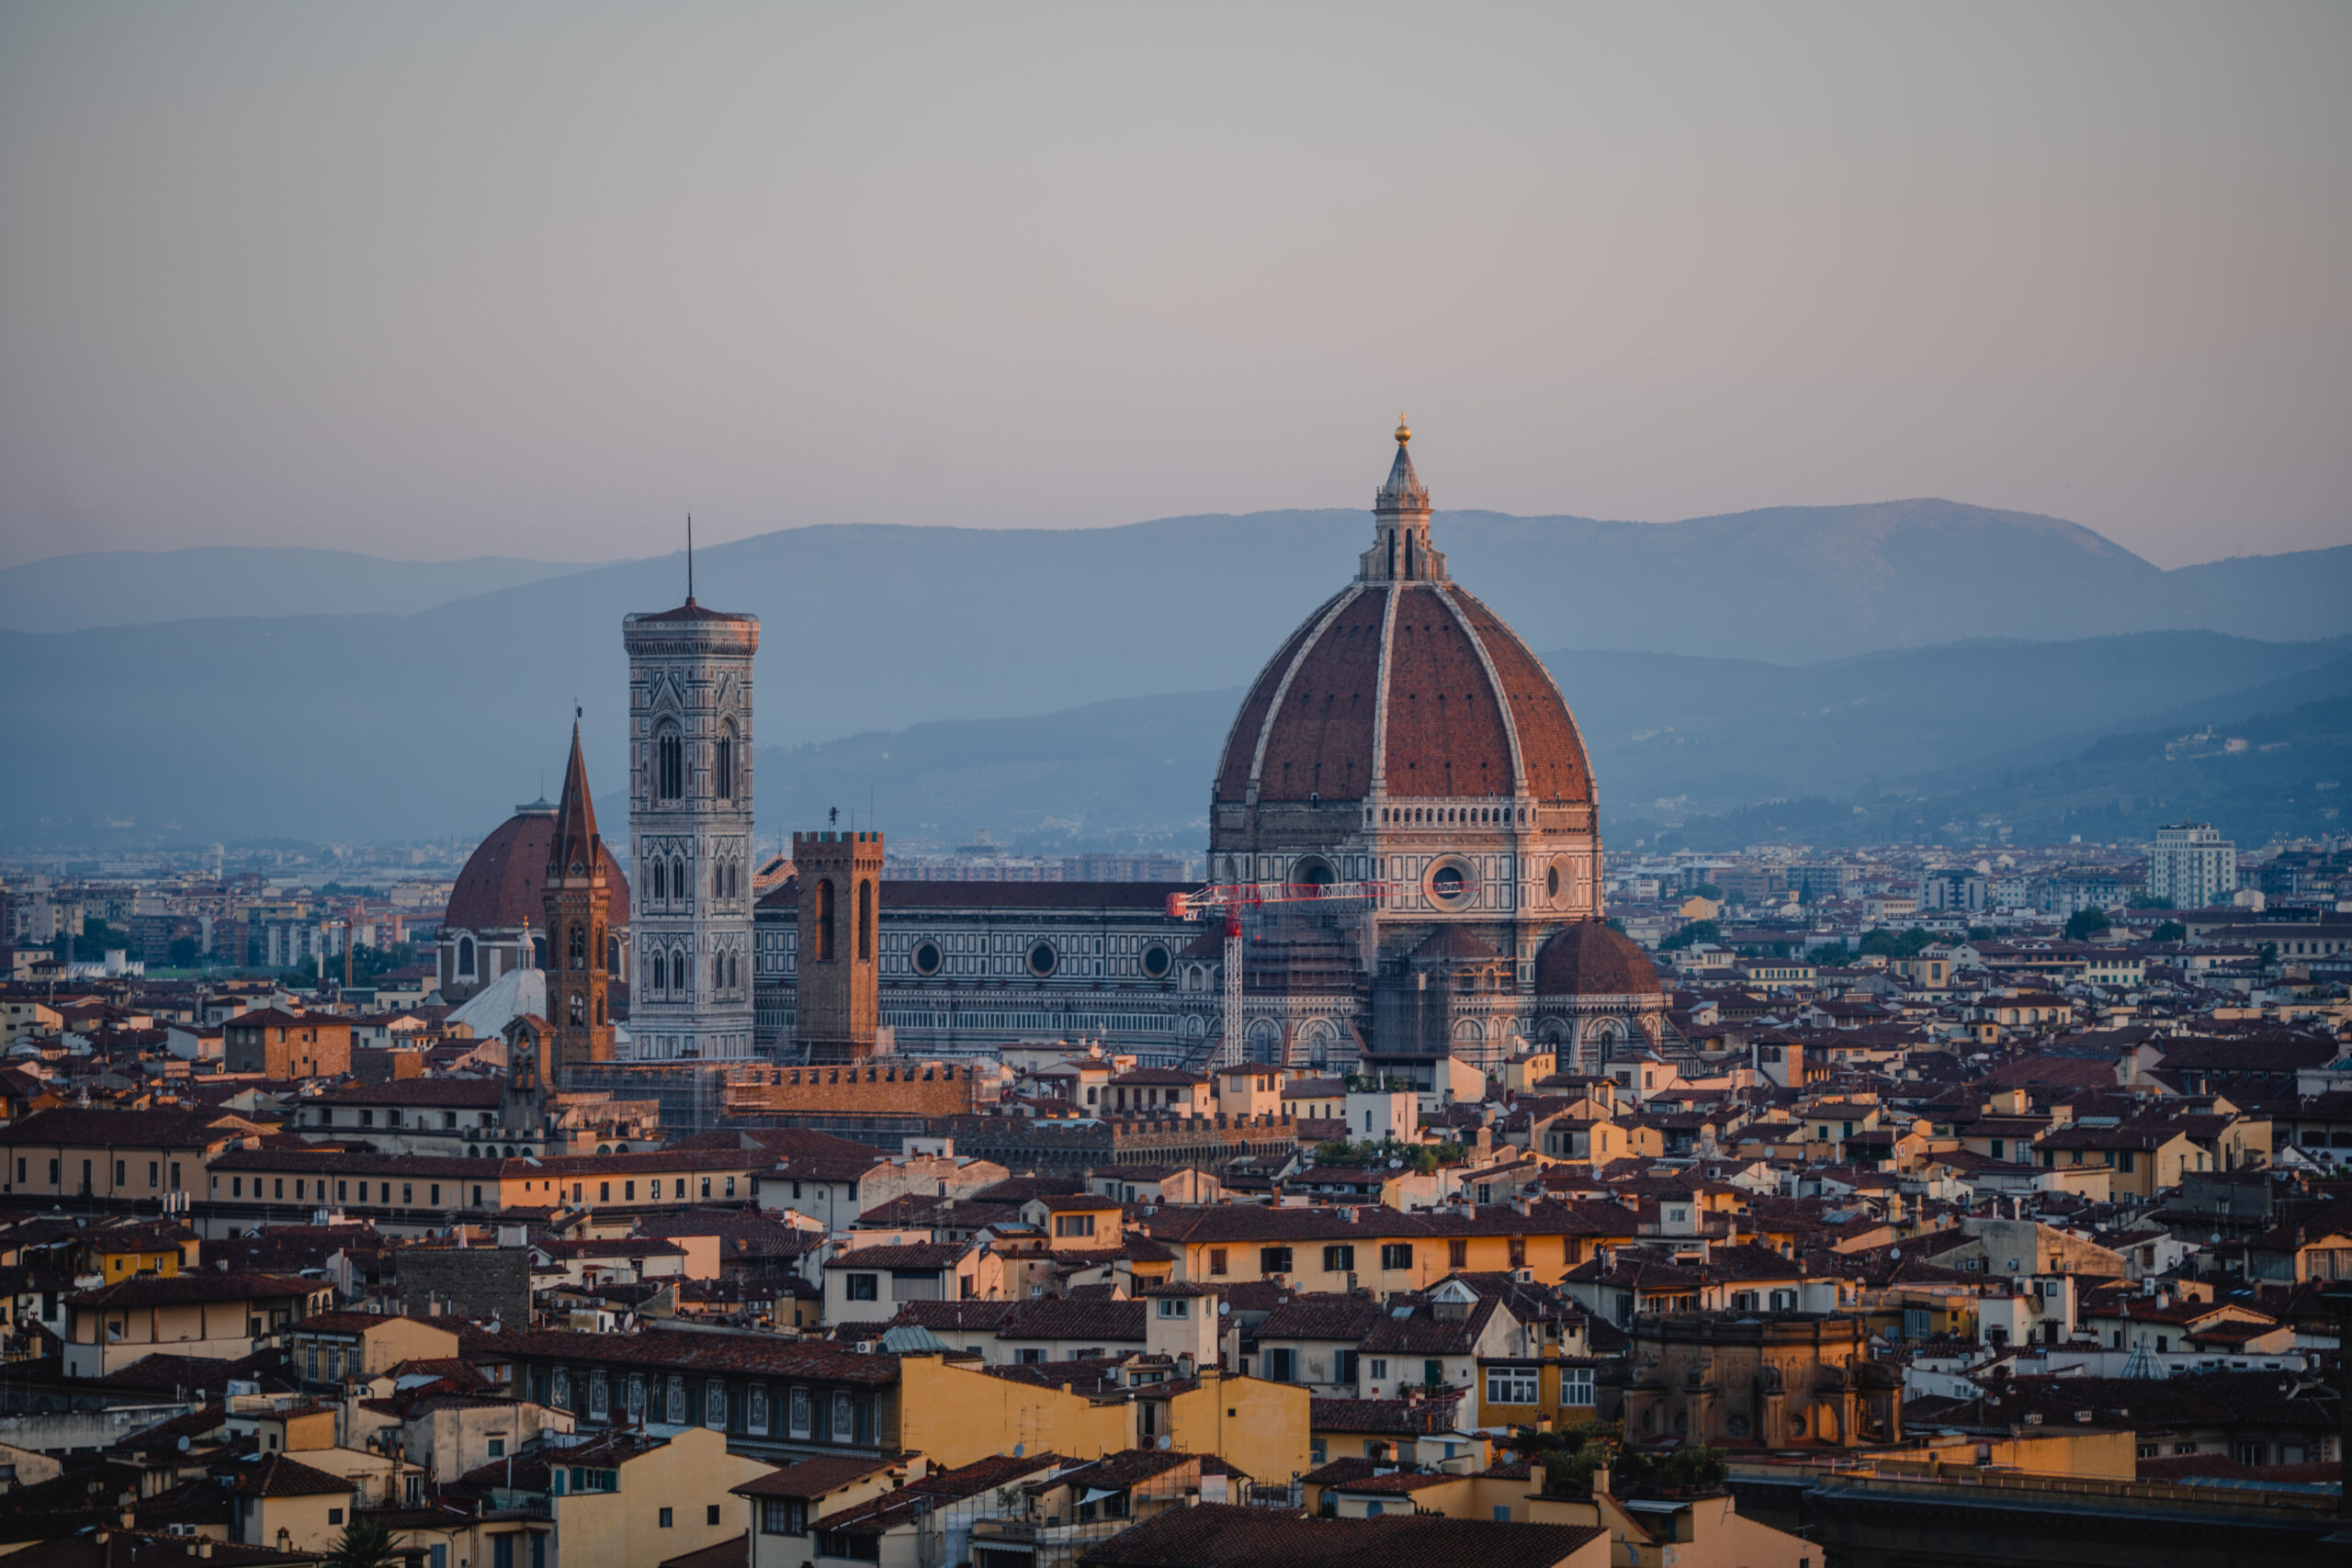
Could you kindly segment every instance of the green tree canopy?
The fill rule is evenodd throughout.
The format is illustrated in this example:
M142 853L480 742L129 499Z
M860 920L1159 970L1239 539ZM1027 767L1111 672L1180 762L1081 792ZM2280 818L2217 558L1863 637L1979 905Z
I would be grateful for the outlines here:
M1721 935L1720 926L1714 920L1700 920L1686 925L1660 943L1660 951L1675 951L1688 948L1697 943L1717 942Z
M2097 908L2090 908L2079 911L2069 917L2064 928L2064 935L2067 940L2075 942L2086 941L2095 934L2109 928L2110 921L2106 910Z

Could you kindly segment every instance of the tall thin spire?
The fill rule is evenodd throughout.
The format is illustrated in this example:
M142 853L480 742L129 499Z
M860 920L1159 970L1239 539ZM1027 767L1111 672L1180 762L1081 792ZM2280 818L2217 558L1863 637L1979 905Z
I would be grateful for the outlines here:
M692 522L690 513L686 519L686 559L688 581L685 603L690 606L695 604L694 577Z
M584 875L594 881L602 881L602 849L585 772L579 721L575 716L571 748L550 840L549 860L549 881L573 874Z

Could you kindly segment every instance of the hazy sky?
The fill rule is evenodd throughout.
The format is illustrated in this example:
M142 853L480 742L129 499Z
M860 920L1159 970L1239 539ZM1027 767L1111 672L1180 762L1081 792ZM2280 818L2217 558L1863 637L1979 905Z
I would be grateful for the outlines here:
M2075 518L2165 565L2352 539L2352 6L129 6L14 3L0 10L0 564L84 547L305 542L424 558L500 552L589 560L672 548L682 512L710 539L825 521L1090 526L1191 512L1369 503L1400 405L1439 504L1657 520L1766 506L1936 495Z

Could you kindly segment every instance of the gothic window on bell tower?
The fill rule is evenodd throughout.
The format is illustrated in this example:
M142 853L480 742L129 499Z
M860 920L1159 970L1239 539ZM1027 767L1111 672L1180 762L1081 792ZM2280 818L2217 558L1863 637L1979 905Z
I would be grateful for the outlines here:
M585 926L574 921L569 930L568 958L569 967L576 972L587 969L587 938Z
M667 862L656 856L651 863L650 879L652 899L656 901L667 901L668 892Z
M723 727L716 744L713 771L713 793L718 799L731 800L735 793L735 750L733 728L731 722Z
M684 797L684 749L682 737L674 727L664 727L656 739L657 773L657 796L668 802Z

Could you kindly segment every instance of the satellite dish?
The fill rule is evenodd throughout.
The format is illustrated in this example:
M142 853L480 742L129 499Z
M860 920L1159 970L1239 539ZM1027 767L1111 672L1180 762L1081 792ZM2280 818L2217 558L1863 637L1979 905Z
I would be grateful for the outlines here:
M1402 1163L1401 1158L1392 1157L1388 1163L1389 1168L1401 1168Z
M1229 1314L1231 1308L1229 1303L1220 1302L1218 1308L1219 1315Z
M187 1436L184 1435L177 1439L177 1448L179 1451L186 1452L190 1449L190 1439Z
M1899 1246L1890 1248L1890 1258L1895 1260L1899 1260L1902 1255Z

